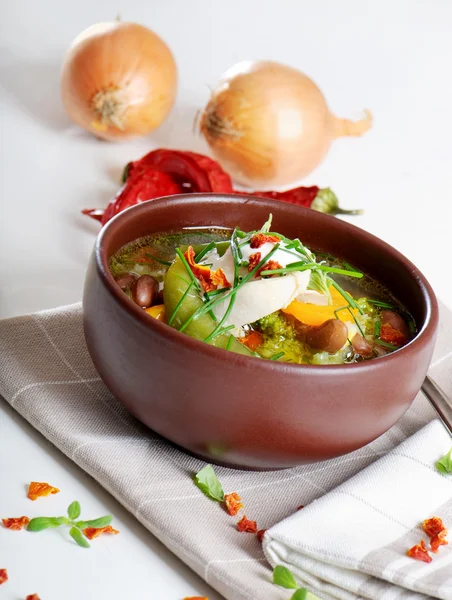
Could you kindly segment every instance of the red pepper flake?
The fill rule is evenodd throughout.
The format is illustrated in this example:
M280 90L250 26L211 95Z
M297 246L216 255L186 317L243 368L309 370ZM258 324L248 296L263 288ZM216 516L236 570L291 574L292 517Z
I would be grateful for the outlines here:
M398 346L403 346L407 342L407 338L403 333L398 330L394 328L388 323L382 323L380 331L380 339L385 342L394 344Z
M197 264L194 259L195 255L193 247L189 246L184 256L192 272L201 284L204 291L211 291L216 289L220 286L225 287L231 287L231 285L228 281L222 269L212 271L208 266Z
M304 508L304 505L299 505L301 506L298 506L296 510L298 511Z
M433 517L422 522L422 527L427 536L431 538L443 531L447 531L441 518L437 517Z
M432 563L432 558L429 553L426 547L424 540L421 541L421 542L413 547L407 551L407 555L412 558L416 560L422 561L428 563Z
M240 496L235 492L230 493L224 496L224 500L228 514L231 516L235 516L243 507Z
M262 529L258 531L257 531L256 535L257 535L258 540L262 543L264 535L267 530L268 529Z
M282 265L276 261L272 260L270 260L264 265L256 272L255 277L257 277L264 271L278 269L283 269ZM276 274L273 276L277 276Z
M42 482L30 482L27 497L34 501L39 497L43 497L59 493L60 491L59 489L49 485L48 483Z
M249 520L246 516L243 516L241 520L237 523L237 528L239 532L247 532L255 534L257 533L257 526L256 521Z
M6 569L0 569L0 585L4 583L8 580L8 576L7 571Z
M39 594L31 594L26 597L26 600L40 600L39 596L37 595Z
M90 540L100 536L101 534L106 533L113 534L117 534L120 532L119 531L115 529L110 525L107 526L99 528L94 528L92 527L83 529L83 532L86 537Z
M258 265L261 260L261 252L257 252L250 255L249 260L248 268L248 272L250 272Z
M250 247L254 249L260 247L267 242L275 243L280 242L280 237L275 235L271 235L263 233L257 233L252 236L250 243Z
M253 352L262 345L264 339L261 333L257 331L252 331L247 333L247 334L244 338L240 338L239 341Z
M195 597L185 597L184 600L208 600L208 598L206 597L201 597L197 596Z
M8 529L17 531L22 529L27 526L30 521L29 517L24 516L17 518L3 518L2 520L4 527Z
M435 553L435 554L438 553L439 547L444 545L448 545L448 542L446 538L448 533L447 529L444 529L444 530L435 535L430 538L430 543L431 551Z

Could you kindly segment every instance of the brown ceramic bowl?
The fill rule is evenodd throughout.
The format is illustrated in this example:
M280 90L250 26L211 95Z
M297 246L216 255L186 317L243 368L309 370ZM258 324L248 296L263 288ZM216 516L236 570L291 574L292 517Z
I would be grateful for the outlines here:
M243 468L276 469L322 460L350 452L367 444L389 429L407 410L421 387L432 355L438 319L437 301L426 279L411 262L383 241L356 227L333 217L284 203L250 197L192 194L144 203L120 213L99 234L91 260L84 289L84 325L87 344L96 368L109 389L139 419L153 430L185 449L209 461ZM150 317L119 289L109 272L108 259L125 244L150 233L196 226L240 227L245 230L257 230L268 217L273 213L273 228L290 238L298 237L309 247L347 260L388 287L415 318L420 333L408 345L390 355L358 364L329 366L295 365L252 358L225 351L195 340Z

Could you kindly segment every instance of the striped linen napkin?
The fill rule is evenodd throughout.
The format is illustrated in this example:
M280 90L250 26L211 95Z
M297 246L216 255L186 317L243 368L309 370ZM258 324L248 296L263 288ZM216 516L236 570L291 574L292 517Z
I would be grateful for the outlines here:
M133 514L153 534L228 600L283 600L289 597L288 591L271 584L271 569L257 536L237 531L236 522L216 503L209 500L194 486L192 476L206 464L182 452L145 427L129 414L104 385L94 368L84 341L81 304L0 321L0 394L27 420L59 449L101 484ZM394 496L404 481L400 480L393 492L385 487L389 480L383 477L385 471L379 459L435 419L435 412L420 393L412 406L400 421L384 435L360 450L332 460L277 472L252 472L216 467L216 472L226 492L239 492L245 505L247 517L257 521L259 528L267 529L283 521L267 533L266 549L271 561L286 561L293 565L301 581L307 581L321 598L391 600L396 592L377 589L360 563L366 554L364 545L358 557L356 543L361 539L363 528L355 513L360 501L353 498L353 488L363 480L352 478L360 472L373 492L372 499ZM439 334L430 374L451 396L450 363L452 356L452 312L441 306ZM283 546L287 529L285 519L296 512L298 505L309 506L288 523L304 522L311 513L319 523L310 539L313 544L323 540L323 554L312 556L298 551L307 543L303 536L293 552ZM322 514L326 519L335 499L343 498L346 514L355 522L348 534L353 543L348 546L332 535L338 529L321 530ZM430 511L444 504L443 495L435 500L433 487L426 513L400 515L400 507L394 503L386 506L386 513L410 529ZM379 528L367 534L379 534L367 548L377 553L380 542L382 551L408 530L394 527L392 537L380 537ZM339 568L324 560L328 552L342 555L345 568L334 580L323 573ZM393 580L405 586L405 544L393 544L390 554L400 558L401 575ZM350 569L360 569L370 585L351 583ZM415 471L411 460L408 468L421 488L429 470ZM431 443L432 460L437 459L440 449L427 429L419 435L428 435L427 448ZM442 549L432 565L425 565L434 579L434 568L449 554ZM397 600L423 597L397 589ZM350 493L330 492L348 480ZM375 577L385 578L383 571L375 557ZM364 469L375 462L375 476ZM424 452L421 459L428 463L429 454ZM347 561L347 550L353 548L353 553Z

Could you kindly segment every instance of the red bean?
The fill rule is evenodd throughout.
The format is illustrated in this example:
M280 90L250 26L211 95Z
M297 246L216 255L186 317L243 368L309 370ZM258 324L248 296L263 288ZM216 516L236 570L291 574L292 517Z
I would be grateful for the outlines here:
M383 310L380 317L381 323L387 323L396 330L401 332L406 338L409 338L410 334L409 328L404 319L397 313L393 311L389 310Z
M325 351L330 353L334 353L341 349L347 341L348 333L347 326L341 321L337 319L329 319L321 325L316 327L311 327L306 334L306 343L311 347L317 350Z
M352 346L355 353L361 356L366 357L373 355L373 347L371 343L362 336L360 334L356 334L352 340Z
M126 273L128 274L123 274L116 277L115 280L116 282L122 290L124 290L131 286L133 282L137 279L137 275L136 275L132 273Z
M133 300L142 308L147 308L151 306L158 293L159 284L155 278L149 275L143 275L133 282L131 287Z

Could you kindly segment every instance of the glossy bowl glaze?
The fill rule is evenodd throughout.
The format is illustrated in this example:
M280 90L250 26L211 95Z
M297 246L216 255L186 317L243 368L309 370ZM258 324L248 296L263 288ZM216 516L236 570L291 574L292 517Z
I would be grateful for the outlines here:
M105 226L97 239L87 275L84 292L84 326L87 345L98 372L110 390L135 416L152 429L177 445L209 461L242 468L277 469L326 459L350 452L365 445L389 429L406 411L420 389L432 355L438 320L438 309L434 293L425 278L411 262L389 245L361 229L335 218L285 203L251 197L192 194L147 202L122 212ZM199 226L241 227L244 231L258 229L269 216L273 214L273 229L291 238L298 237L309 247L345 259L389 288L415 318L420 333L407 346L387 356L358 364L323 366L285 364L231 353L195 340L150 317L127 297L116 284L108 269L109 258L125 244L150 233Z

